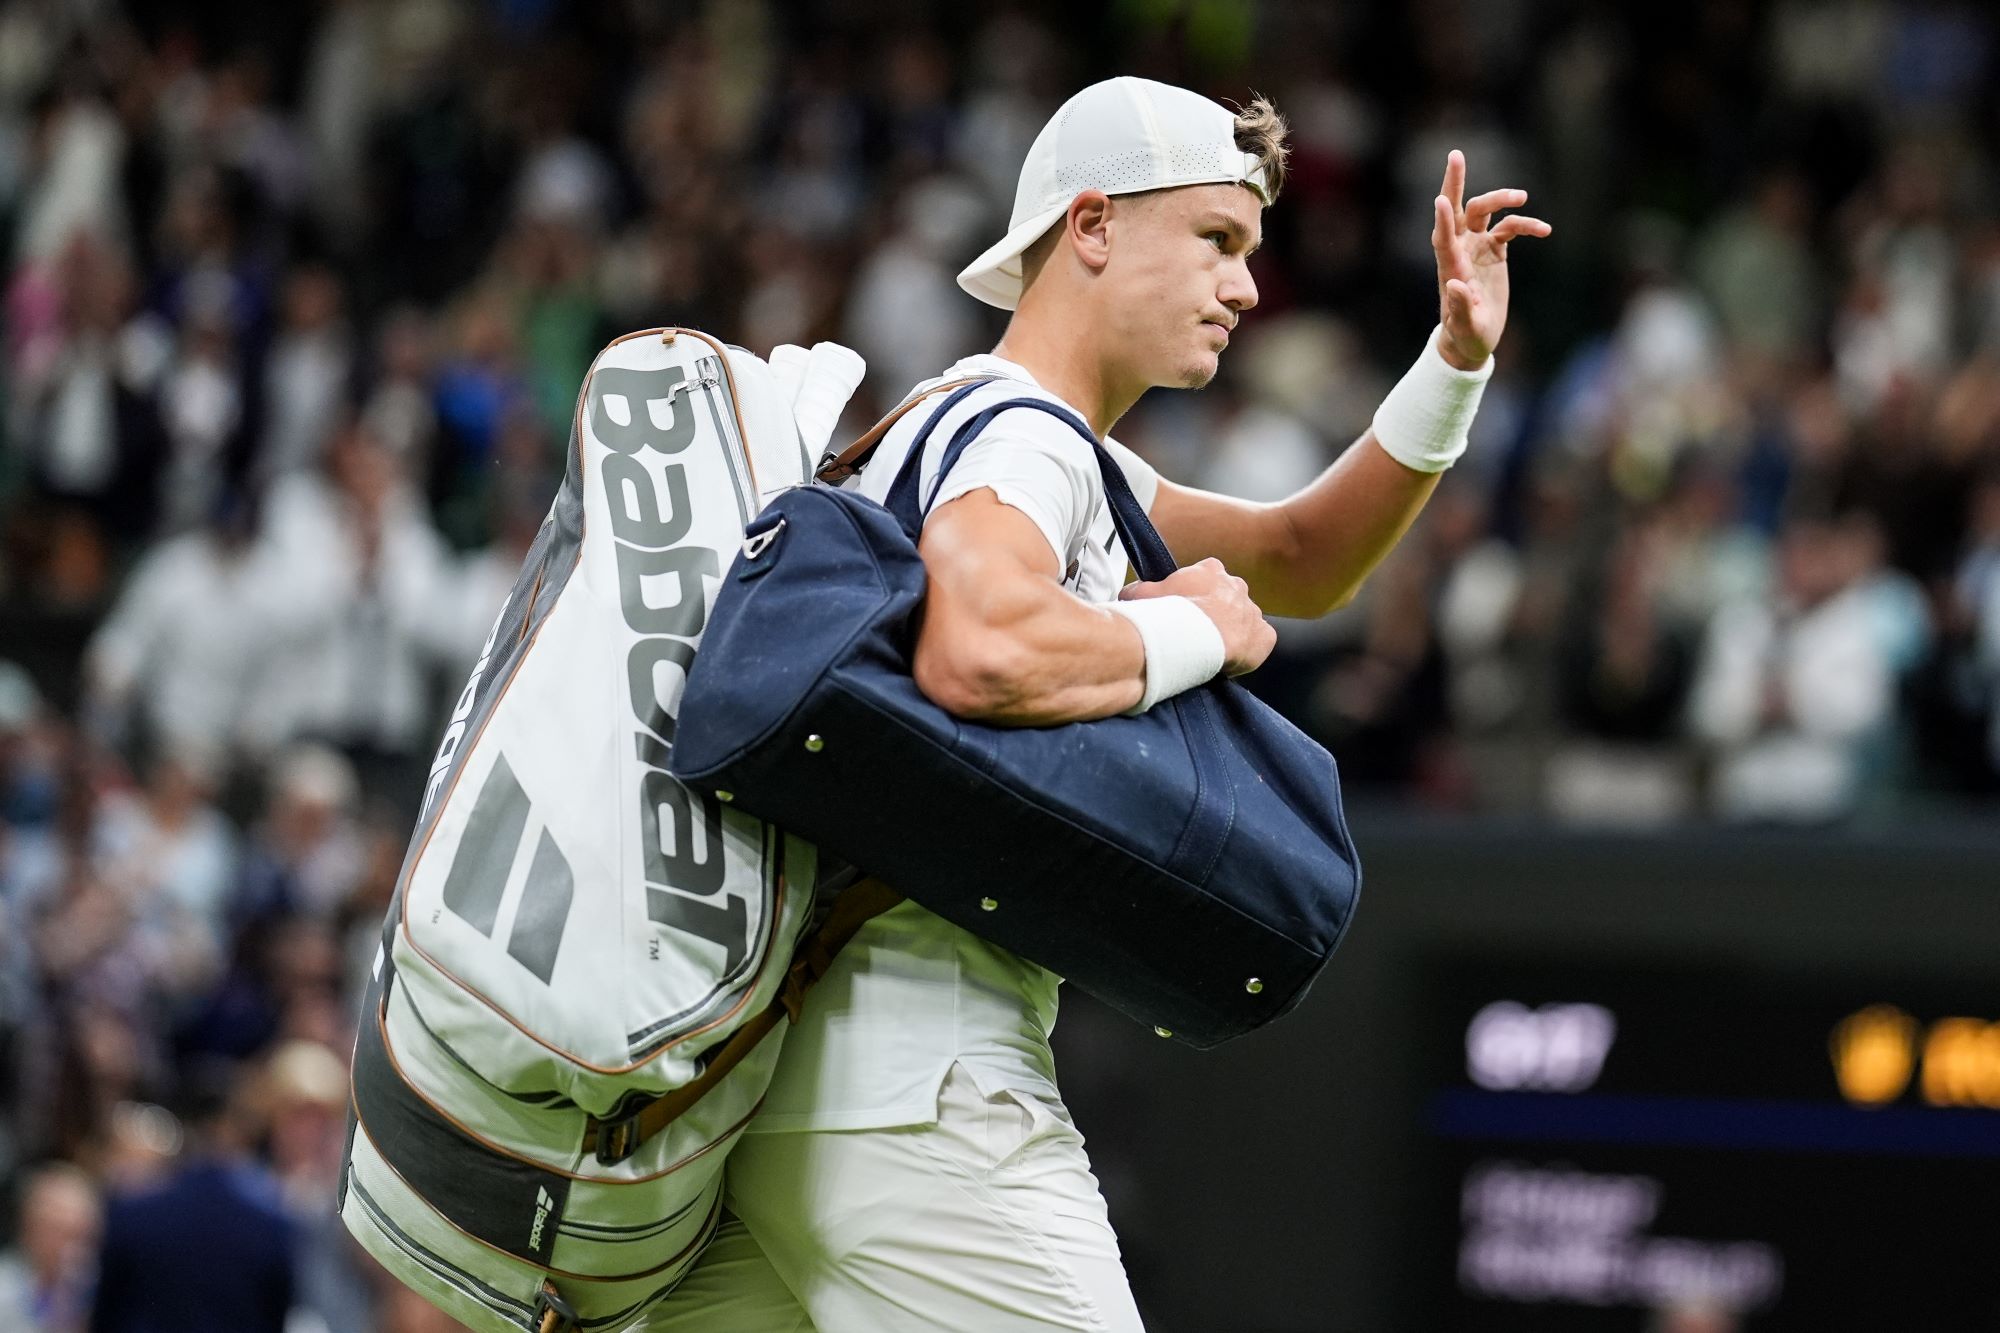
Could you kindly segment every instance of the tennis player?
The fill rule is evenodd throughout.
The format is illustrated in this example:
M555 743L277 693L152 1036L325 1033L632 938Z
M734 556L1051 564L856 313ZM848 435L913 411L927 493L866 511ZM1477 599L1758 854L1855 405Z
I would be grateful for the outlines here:
M1132 77L1089 86L1064 104L1034 142L1021 173L1010 232L958 277L971 295L1014 314L996 351L963 360L914 392L973 375L995 377L931 434L920 494L931 495L941 450L960 421L1000 398L1039 395L1068 406L1102 438L1184 568L1157 584L1129 583L1089 445L1049 414L1026 410L999 415L937 489L920 541L930 589L914 670L924 692L957 716L1027 725L1099 718L1144 708L1217 675L1255 669L1275 643L1264 615L1320 616L1344 604L1416 518L1464 443L1508 313L1508 244L1550 234L1547 223L1515 213L1527 194L1507 188L1464 199L1465 161L1451 153L1432 217L1441 323L1376 413L1372 428L1311 485L1282 503L1251 504L1171 483L1108 435L1147 389L1203 387L1258 293L1248 265L1285 175L1285 122L1262 98L1238 112L1186 90ZM846 948L788 1039L765 1109L727 1163L732 1222L654 1326L752 1333L1140 1329L1141 1323L1097 1182L1058 1089L1049 1042L1059 991L1057 977L907 903L872 921ZM881 500L928 412L906 413L854 487ZM856 792L857 817L895 820Z

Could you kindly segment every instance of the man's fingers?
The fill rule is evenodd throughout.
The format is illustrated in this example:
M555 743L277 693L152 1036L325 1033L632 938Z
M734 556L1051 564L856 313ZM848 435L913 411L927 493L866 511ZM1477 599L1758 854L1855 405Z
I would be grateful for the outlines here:
M1474 294L1469 284L1457 279L1451 279L1445 285L1446 299L1452 313L1462 319L1469 319L1475 302Z
M1456 228L1455 214L1447 198L1442 194L1434 199L1433 229L1431 238L1434 249L1441 262L1448 260L1452 250L1452 242Z
M1449 152L1443 182L1442 193L1449 203L1454 219L1461 208L1466 171L1463 154L1458 150L1454 149Z
M1465 216L1468 229L1474 231L1484 231L1492 214L1504 208L1517 208L1526 203L1529 194L1523 189L1501 189L1485 193L1469 201L1465 207Z
M1512 215L1501 220L1493 226L1489 234L1493 240L1504 242L1522 236L1545 237L1551 234L1552 228L1549 223L1540 219L1523 215Z

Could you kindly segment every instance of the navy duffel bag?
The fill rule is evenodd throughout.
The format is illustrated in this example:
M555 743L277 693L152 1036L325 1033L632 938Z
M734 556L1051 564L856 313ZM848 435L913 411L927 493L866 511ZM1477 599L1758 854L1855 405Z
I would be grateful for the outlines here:
M923 518L917 494L923 447L939 420L978 384L956 390L919 431L884 506L851 492L813 484L782 493L753 522L718 595L684 694L670 766L674 777L781 825L877 876L933 912L1060 975L1160 1033L1203 1048L1250 1031L1294 1007L1351 923L1360 880L1331 755L1232 680L1220 679L1157 704L1145 714L1031 729L987 725L953 718L918 691L910 668L926 579L916 542ZM994 416L1008 410L1044 410L1067 422L1093 444L1118 533L1141 579L1159 581L1176 566L1114 461L1080 420L1046 400L1016 397L978 413L949 440L939 478Z

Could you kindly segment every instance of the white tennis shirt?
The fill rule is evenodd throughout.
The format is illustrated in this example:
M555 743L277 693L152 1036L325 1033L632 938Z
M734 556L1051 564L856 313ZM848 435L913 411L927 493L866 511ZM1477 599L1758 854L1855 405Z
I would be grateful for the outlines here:
M952 1062L960 1062L987 1091L1039 1083L1056 1092L1047 1039L1056 1019L1059 977L906 902L867 924L843 950L829 975L809 994L800 1024L788 1034L775 1079L751 1132L887 1128L935 1121L939 1088ZM1036 522L1064 569L1064 587L1089 602L1113 601L1126 579L1127 559L1117 540L1092 447L1069 426L1047 413L1029 410L1001 413L965 451L938 492L930 513L949 500L983 487ZM915 393L967 376L1001 376L954 407L931 434L922 465L919 496L929 497L945 446L960 423L1008 397L1038 396L1060 404L1019 365L990 354L963 359ZM885 497L918 432L945 400L942 396L907 413L888 434L864 472L846 485L880 502ZM1115 441L1105 440L1141 504L1150 510L1159 480L1152 467Z

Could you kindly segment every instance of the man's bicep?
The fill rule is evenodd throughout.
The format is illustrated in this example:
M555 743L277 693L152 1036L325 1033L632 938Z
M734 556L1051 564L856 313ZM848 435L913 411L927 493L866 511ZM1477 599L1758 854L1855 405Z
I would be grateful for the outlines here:
M938 505L927 518L919 547L929 579L955 590L962 584L983 582L1015 573L1060 581L1063 566L1042 525L1022 508L1003 502L991 487L979 487Z

